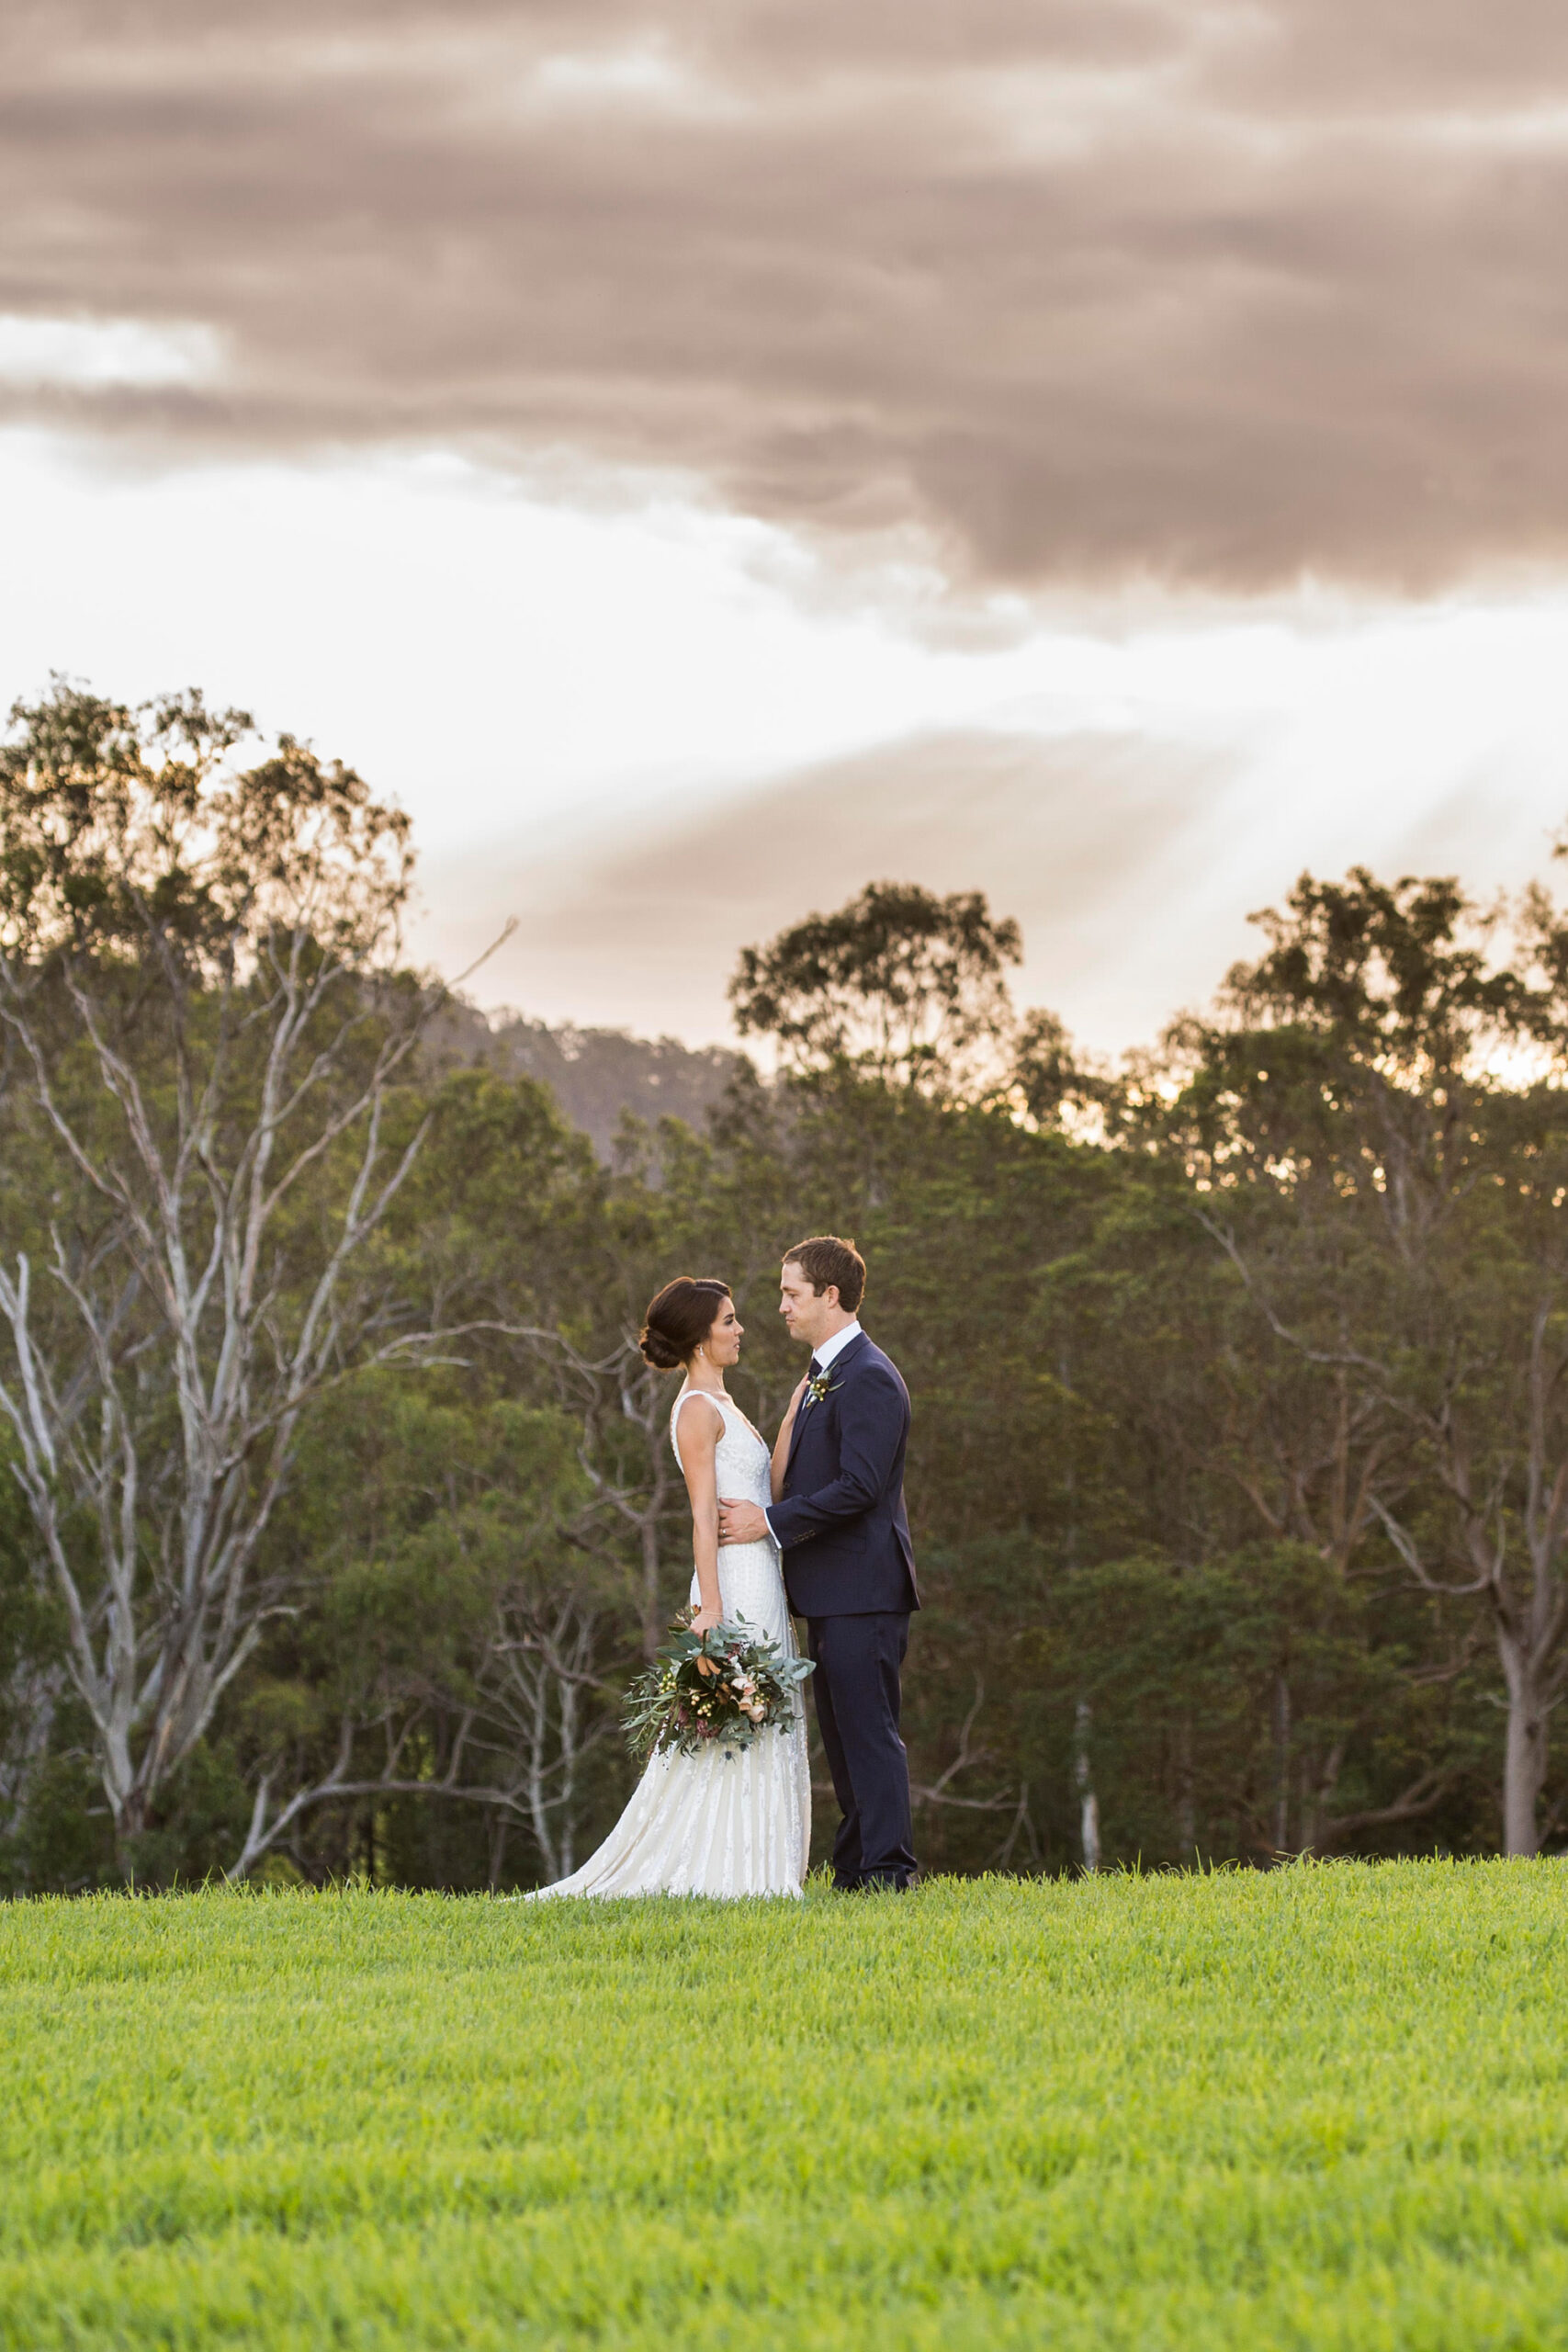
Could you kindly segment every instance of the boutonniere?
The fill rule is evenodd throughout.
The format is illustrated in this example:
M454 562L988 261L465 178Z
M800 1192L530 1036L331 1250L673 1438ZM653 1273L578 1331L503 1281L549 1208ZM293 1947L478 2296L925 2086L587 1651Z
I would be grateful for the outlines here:
M824 1370L807 1384L803 1408L819 1404L842 1385L831 1379L829 1371Z

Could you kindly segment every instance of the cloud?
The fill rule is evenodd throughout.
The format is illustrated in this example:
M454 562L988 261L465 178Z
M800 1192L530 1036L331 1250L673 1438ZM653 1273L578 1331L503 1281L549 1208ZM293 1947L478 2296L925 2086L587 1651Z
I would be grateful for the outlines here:
M610 826L588 816L546 841L533 826L428 860L419 953L456 972L514 915L520 929L473 984L480 1001L515 1003L533 1014L717 1041L728 1035L724 992L740 947L844 902L870 879L914 880L940 891L977 888L1022 927L1026 959L1013 988L1019 1003L1050 1005L1097 1051L1150 1042L1178 1010L1208 1001L1234 958L1256 951L1253 910L1281 902L1301 871L1335 876L1361 862L1382 874L1456 873L1482 899L1550 876L1550 846L1561 820L1561 618L1543 612L1533 630L1471 613L1289 650L1237 638L1208 661L1249 680L1255 707L1201 710L1158 697L1179 656L1146 648L1143 696L1100 697L1098 717L1048 727L1045 708L908 734L716 793L689 793ZM1482 674L1514 711L1506 730L1472 692Z
M913 527L963 582L1079 590L1152 581L1233 594L1287 587L1303 574L1412 593L1568 556L1568 319L1559 252L1568 188L1568 14L1556 0L1513 0L1501 15L1458 0L982 0L961 11L926 0L271 0L264 10L214 12L203 0L18 4L0 32L0 310L28 318L203 325L230 356L220 382L0 385L0 417L54 417L164 457L440 442L535 473L556 452L615 466L671 468L730 506L833 540Z
M24 387L151 386L196 382L220 373L220 356L210 331L198 326L154 327L135 319L95 321L0 314L0 381Z
M976 888L1023 924L1029 951L1020 998L1049 1001L1091 1020L1097 1041L1127 1042L1172 1009L1171 933L1191 925L1180 910L1236 761L1232 753L1129 735L1083 733L1052 739L964 729L916 737L794 772L714 805L626 828L615 849L559 854L541 865L530 842L431 862L424 875L436 959L451 969L512 912L524 918L516 939L480 978L483 999L507 998L548 1017L635 1024L705 1039L723 1035L722 992L741 945L761 941L808 912L835 909L872 878L914 880L942 891ZM1206 990L1223 969L1224 953L1199 943L1198 983Z

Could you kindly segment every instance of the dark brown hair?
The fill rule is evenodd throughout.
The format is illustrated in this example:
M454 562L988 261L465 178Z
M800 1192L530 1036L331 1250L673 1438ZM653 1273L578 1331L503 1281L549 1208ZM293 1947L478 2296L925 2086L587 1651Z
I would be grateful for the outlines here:
M857 1313L863 1297L866 1280L866 1265L852 1242L831 1235L807 1239L787 1250L783 1262L798 1264L818 1295L829 1286L837 1286L841 1308L852 1316Z
M650 1366L661 1371L672 1370L686 1363L709 1332L719 1312L719 1302L731 1296L729 1285L721 1280L680 1275L665 1285L649 1303L639 1340L640 1351Z

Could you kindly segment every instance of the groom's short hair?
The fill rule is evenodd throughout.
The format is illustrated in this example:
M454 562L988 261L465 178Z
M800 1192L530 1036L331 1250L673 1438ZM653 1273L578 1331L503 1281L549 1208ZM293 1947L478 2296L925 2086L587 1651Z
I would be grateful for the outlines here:
M783 1263L797 1263L818 1295L830 1285L838 1288L840 1306L851 1315L856 1314L863 1298L866 1278L865 1263L852 1242L831 1235L809 1238L787 1250Z

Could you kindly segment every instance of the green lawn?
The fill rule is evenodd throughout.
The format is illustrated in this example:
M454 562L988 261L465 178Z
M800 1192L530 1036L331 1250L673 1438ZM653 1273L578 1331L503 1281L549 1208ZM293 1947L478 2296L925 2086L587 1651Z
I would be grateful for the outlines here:
M0 2343L6 2346L597 2346L1071 2347L1568 2346L1568 1867L1548 1863L1302 1867L1280 1872L1043 1883L936 1882L904 1900L811 1895L804 1906L667 1901L542 1906L367 1893L86 1900L0 1906Z

